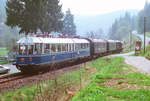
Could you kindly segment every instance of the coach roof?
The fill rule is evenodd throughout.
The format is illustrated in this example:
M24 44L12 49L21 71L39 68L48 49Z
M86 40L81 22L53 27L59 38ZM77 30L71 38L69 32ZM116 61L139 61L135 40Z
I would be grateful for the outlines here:
M74 43L88 43L90 42L85 39L70 38L49 38L35 37L24 37L20 39L17 43L17 44L24 45L35 45L33 44L38 43L53 44L59 44Z

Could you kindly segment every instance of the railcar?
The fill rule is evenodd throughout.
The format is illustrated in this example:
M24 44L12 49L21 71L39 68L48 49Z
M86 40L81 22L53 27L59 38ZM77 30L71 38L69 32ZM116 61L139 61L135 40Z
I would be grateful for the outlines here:
M17 42L18 50L16 58L16 62L15 64L17 68L23 72L36 71L42 70L44 69L56 67L52 65L55 64L67 64L71 61L75 62L76 60L80 61L81 60L96 58L100 56L104 56L110 54L117 53L122 51L122 43L121 41L111 40L93 39L85 38L87 39L75 38L53 38L35 37L26 37L22 38Z
M50 67L53 63L58 63L67 61L75 59L89 57L90 55L90 43L89 41L85 39L69 38L51 38L33 37L23 37L25 38L21 38L17 43L18 47L18 51L16 64L15 64L17 68L23 72L27 72L31 70L37 70L42 69L46 67Z
M107 53L110 54L116 53L117 48L116 45L116 41L114 40L107 40Z
M93 39L91 40L93 44L93 55L96 56L102 56L106 55L107 51L107 41L102 39Z
M123 50L123 45L122 47L123 43L124 42L116 40L116 52L119 53Z

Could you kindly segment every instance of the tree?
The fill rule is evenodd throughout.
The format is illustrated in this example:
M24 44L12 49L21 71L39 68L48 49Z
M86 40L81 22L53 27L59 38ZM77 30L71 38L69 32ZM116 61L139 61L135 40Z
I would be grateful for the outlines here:
M45 13L44 12L42 19L43 17L43 20L41 28L40 28L42 32L46 32L51 33L49 32L53 31L57 32L62 31L63 25L63 20L62 22L63 14L61 11L62 6L60 5L59 4L59 0L47 0L46 4L47 6L44 11Z
M67 12L66 10L66 13L63 23L64 28L63 29L62 33L65 34L72 35L76 35L76 27L74 23L74 17L71 13L70 9L69 8Z
M122 39L126 36L133 30L135 30L136 26L136 17L135 16L131 17L132 16L128 13L126 13L125 16L121 17L119 18L121 19L116 19L114 23L112 25L109 31L110 35L110 38L113 39L121 40Z
M7 4L6 11L7 15L7 19L6 24L9 26L13 27L18 26L20 29L20 33L36 33L39 28L42 32L44 32L58 31L58 29L61 29L60 22L62 22L61 20L62 16L61 9L61 5L59 5L59 1L57 0L8 0L6 6Z
M140 11L138 15L138 32L141 34L143 34L144 30L144 17L146 17L146 32L150 32L150 12L149 14L150 10L150 3L148 2L146 2L143 10Z

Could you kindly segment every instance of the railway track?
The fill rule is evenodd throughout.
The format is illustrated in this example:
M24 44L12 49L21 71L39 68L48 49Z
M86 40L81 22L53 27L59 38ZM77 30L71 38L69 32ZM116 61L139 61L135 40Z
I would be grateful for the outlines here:
M81 60L77 63L71 63L73 64L69 63L61 66L63 67L61 69L59 64L59 66L57 65L54 66L58 66L56 70L50 71L44 72L46 71L38 73L30 74L17 73L17 74L4 77L0 77L0 93L4 93L8 91L12 91L26 86L29 85L34 84L38 84L36 83L41 82L46 80L50 80L55 78L65 73L76 70L76 69L80 68L82 63L86 61L81 62Z
M20 73L20 72L16 74L3 77L0 77L0 93L4 93L8 91L12 91L26 86L29 85L34 84L38 84L36 83L41 82L46 80L50 80L55 78L63 74L68 72L73 71L81 67L81 64L95 60L96 58L92 59L83 59L76 61L72 62L68 62L67 64L60 65L56 64L54 65L55 69L53 67L52 70L49 70L38 73L26 74Z
M0 77L0 85L4 83L5 83L16 80L21 79L25 77L27 77L27 75L23 75L22 73L17 73L19 74L6 76L4 77Z
M26 74L20 73L20 72L16 74L3 77L0 77L0 93L5 93L3 92L11 91L27 86L27 85L36 84L43 81L48 80L54 79L55 78L65 73L76 70L77 69L81 68L81 64L85 63L86 62L90 62L96 59L96 58L92 59L83 59L76 61L72 62L68 62L67 64L60 65L56 64L54 65L55 69L53 67L53 69L49 71L49 70L38 73Z

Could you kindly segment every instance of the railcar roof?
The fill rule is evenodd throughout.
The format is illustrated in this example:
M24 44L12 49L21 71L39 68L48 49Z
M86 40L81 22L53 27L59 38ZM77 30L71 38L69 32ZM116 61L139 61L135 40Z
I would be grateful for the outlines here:
M107 40L109 42L113 42L111 43L115 42L114 43L118 41L116 40Z
M40 43L51 44L58 44L73 43L88 43L90 42L85 39L70 38L49 38L35 37L24 37L20 39L17 43L17 44L26 45L32 45L36 43Z
M106 43L108 41L101 39L93 39L93 42L105 42Z

